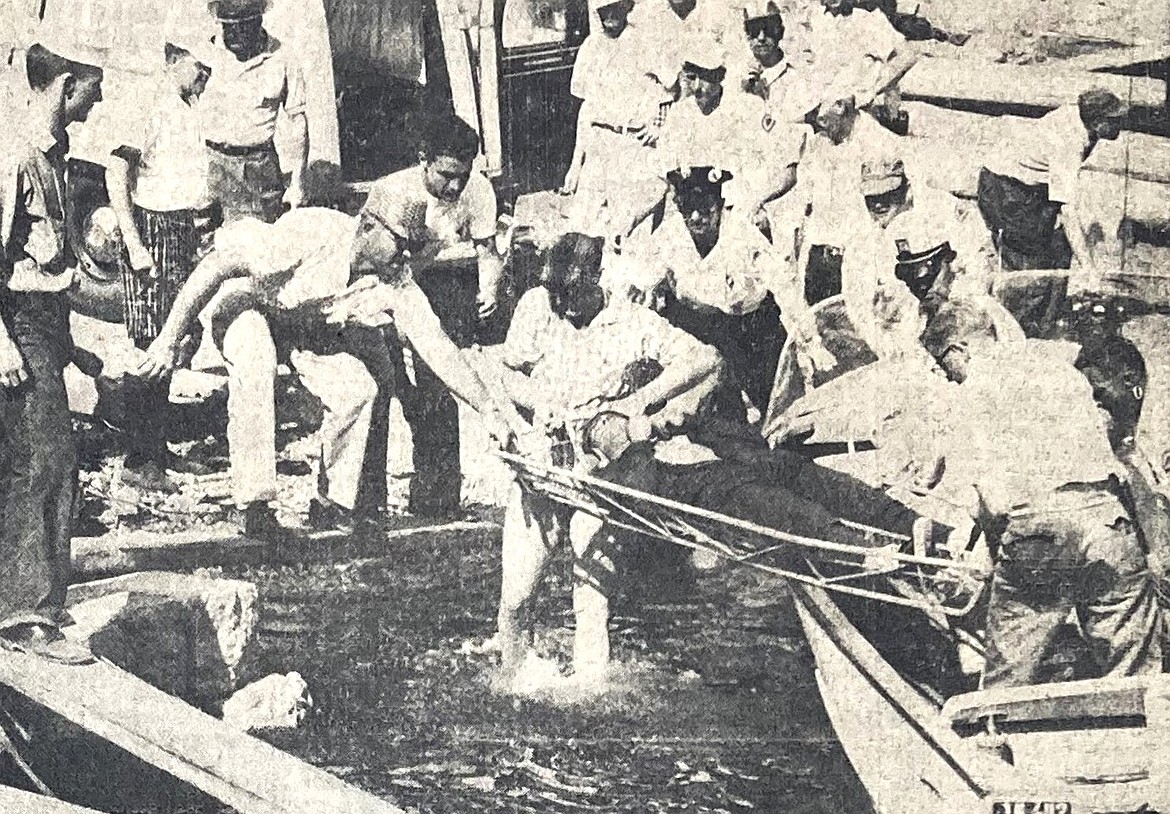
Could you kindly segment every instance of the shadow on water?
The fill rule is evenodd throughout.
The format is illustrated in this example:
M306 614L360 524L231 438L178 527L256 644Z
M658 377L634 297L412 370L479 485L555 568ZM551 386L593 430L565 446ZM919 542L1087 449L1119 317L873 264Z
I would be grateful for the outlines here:
M547 625L536 635L540 666L554 671L542 689L522 696L492 692L496 657L481 646L493 629L498 583L498 540L486 533L483 539L441 537L387 549L383 557L307 566L240 568L238 575L257 582L262 593L261 628L254 675L299 670L309 683L318 706L302 729L271 738L279 746L403 807L421 812L530 811L862 812L868 810L865 795L834 738L815 688L811 659L782 590L745 604L738 599L755 579L729 571L703 573L683 600L655 598L618 608L613 623L617 664L606 693L586 690L555 674L567 661L570 643L567 561L560 560L537 611Z

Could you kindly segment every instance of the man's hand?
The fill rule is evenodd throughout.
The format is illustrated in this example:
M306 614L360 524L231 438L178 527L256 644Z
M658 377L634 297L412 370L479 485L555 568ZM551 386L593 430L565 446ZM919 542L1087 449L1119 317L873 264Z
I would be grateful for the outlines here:
M487 320L497 312L498 308L498 294L494 287L490 289L480 289L477 296L477 309L479 320Z
M0 387L9 388L16 388L28 379L28 372L22 355L19 349L11 339L6 339L0 343Z
M531 432L532 428L513 409L496 407L483 414L482 419L487 432L501 450L515 449L517 439Z
M150 252L140 243L128 244L127 249L130 267L135 276L155 278L159 275Z
M165 378L174 370L179 353L181 342L172 340L165 335L161 335L151 343L146 353L146 357L140 364L135 372L136 376L147 379L158 380Z
M574 194L578 186L580 167L579 162L574 162L570 167L565 176L559 191L560 195L570 195Z

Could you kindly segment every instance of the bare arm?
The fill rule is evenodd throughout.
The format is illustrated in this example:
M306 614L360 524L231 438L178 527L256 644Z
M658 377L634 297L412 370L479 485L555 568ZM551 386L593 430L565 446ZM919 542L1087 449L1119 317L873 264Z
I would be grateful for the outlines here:
M304 204L304 175L308 164L309 134L307 117L304 112L299 112L288 117L291 127L291 154L290 183L284 201L294 208Z
M153 268L153 261L138 230L133 214L132 191L134 185L135 167L132 163L128 154L122 152L112 154L105 175L110 204L117 217L118 222L129 257L132 270L140 272Z

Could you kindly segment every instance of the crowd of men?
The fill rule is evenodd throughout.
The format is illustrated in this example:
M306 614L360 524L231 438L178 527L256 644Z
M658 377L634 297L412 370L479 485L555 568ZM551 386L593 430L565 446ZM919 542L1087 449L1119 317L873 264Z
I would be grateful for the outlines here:
M398 397L412 426L416 476L410 509L438 515L459 505L458 397L478 413L500 446L787 530L830 537L836 515L910 533L915 515L880 493L840 482L800 457L769 451L759 431L783 352L791 355L811 388L841 366L817 315L835 306L871 357L956 383L911 468L923 474L921 488L967 509L997 552L988 626L986 685L1043 681L1057 627L1075 610L1099 673L1161 670L1159 606L1147 562L1150 546L1129 509L1131 473L1116 458L1088 380L1069 364L1032 358L1012 316L988 296L989 274L1002 269L1069 267L1097 272L1074 193L1078 168L1100 139L1116 138L1127 110L1112 93L1095 89L1031 124L1030 134L989 156L980 178L977 215L926 182L904 146L909 122L896 86L915 58L905 34L963 41L862 0L827 0L781 11L772 1L737 9L713 0L592 0L595 26L579 52L571 92L581 100L563 233L548 250L542 282L519 298L500 357L473 348L477 325L497 312L504 275L493 186L475 167L479 135L454 115L439 116L427 129L418 165L376 181L356 217L346 213L351 201L310 178L301 71L264 27L265 0L213 0L209 9L221 28L209 42L167 42L158 55L160 94L144 132L122 137L101 155L111 205L80 225L87 254L121 261L124 326L142 355L125 471L141 485L169 489L166 409L169 379L205 331L226 362L232 487L245 534L277 533L274 381L281 361L323 402L319 488L308 518L317 529L375 527L385 506L388 404ZM69 124L82 123L101 98L102 67L47 41L20 54L29 90L17 134L4 147L0 377L0 643L68 662L90 657L60 634L78 470L62 370L75 358L67 317L80 292L65 175ZM608 662L608 598L630 547L593 515L568 511L516 484L506 510L498 637L506 670L523 661L533 599L554 546L567 537L575 554L576 669L599 670ZM273 138L278 113L293 121L293 154L278 157ZM1058 370L1059 394L1050 393L1038 367Z

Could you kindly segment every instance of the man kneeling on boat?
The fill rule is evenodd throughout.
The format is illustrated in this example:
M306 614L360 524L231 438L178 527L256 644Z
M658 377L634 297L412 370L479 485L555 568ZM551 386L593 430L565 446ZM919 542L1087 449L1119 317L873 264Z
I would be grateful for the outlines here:
M944 305L923 333L923 343L957 387L945 406L938 459L930 468L944 471L936 494L966 507L988 539L995 560L987 621L984 687L1038 684L1058 679L1051 667L1061 657L1058 633L1074 611L1097 675L1124 676L1161 671L1160 615L1143 547L1126 504L1125 472L1113 453L1087 381L1071 364L1031 350L1026 343L998 342L995 329L981 312L960 301Z

